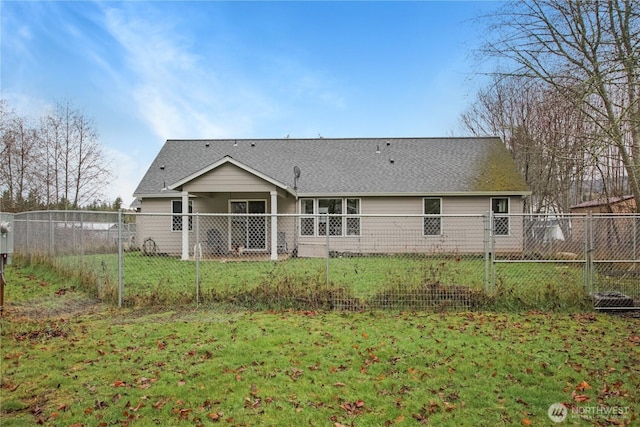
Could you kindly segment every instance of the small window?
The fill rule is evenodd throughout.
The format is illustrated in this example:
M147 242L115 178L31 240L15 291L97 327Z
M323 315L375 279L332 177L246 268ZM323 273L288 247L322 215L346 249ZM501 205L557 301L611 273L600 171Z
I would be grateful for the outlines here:
M430 216L425 216L423 226L424 235L441 235L441 217L438 215L441 215L441 198L424 198L424 214Z
M172 217L172 231L182 231L182 216L177 214L183 214L182 207L182 200L172 200L172 214L175 214ZM189 214L193 213L193 201L189 201L188 208L188 212ZM192 216L188 216L188 225L190 231L193 227L192 220Z
M342 220L343 222L342 213L342 199L318 199L318 212L321 214L329 214L329 236L342 236ZM327 218L320 218L318 226L318 234L325 237L327 230Z
M356 236L360 235L360 217L346 217L346 228L347 226L346 234L349 236ZM360 199L346 199L346 211L347 215L360 215Z
M494 235L509 235L509 198L491 198L491 206L493 214L493 231Z
M314 236L315 232L315 217L301 217L300 222L300 234L303 236ZM301 211L303 215L314 215L314 199L301 199Z

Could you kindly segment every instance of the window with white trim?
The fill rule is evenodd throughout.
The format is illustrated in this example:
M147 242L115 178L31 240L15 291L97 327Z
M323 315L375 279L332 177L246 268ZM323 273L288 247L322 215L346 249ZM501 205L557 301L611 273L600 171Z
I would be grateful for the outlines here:
M172 214L174 214L172 217L172 231L182 231L182 215L178 215L183 213L182 206L182 200L172 200ZM193 213L193 201L190 200L188 204L188 212L189 214ZM189 230L193 230L192 216L188 216L188 224Z
M303 216L300 220L300 232L301 236L315 236L315 216L307 217ZM312 215L315 213L314 204L314 199L303 199L300 201L301 205L301 213L304 215Z
M330 236L360 236L360 218L352 215L360 215L360 199L323 198L315 199L300 199L300 211L302 215L300 219L300 236L327 236L327 229ZM328 218L319 217L318 214L325 214L329 216Z
M342 199L318 199L318 214L325 214L329 215L328 222L326 218L320 217L318 224L318 235L322 236L326 236L327 230L327 222L330 236L342 236Z
M442 210L441 205L442 203L440 198L423 198L423 212L425 216L423 222L423 232L425 236L434 235L441 235L442 231L442 220L441 216Z
M493 235L509 235L509 198L491 198L491 209L493 213Z
M349 236L360 236L360 218L352 216L347 216L346 221L346 234ZM346 211L347 215L360 215L360 199L346 199Z

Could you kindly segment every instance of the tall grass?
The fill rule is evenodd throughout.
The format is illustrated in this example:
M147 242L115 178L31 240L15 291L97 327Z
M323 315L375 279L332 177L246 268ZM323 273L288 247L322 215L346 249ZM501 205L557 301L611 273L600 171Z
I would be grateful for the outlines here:
M480 258L395 256L330 258L328 281L325 259L293 258L279 262L259 261L225 262L208 260L198 263L199 274L196 278L196 263L163 256L146 256L138 252L125 254L123 305L128 306L176 306L194 304L234 304L253 309L346 309L387 308L399 310L444 309L551 310L583 310L591 303L584 289L582 266L577 264L547 263L501 263L496 265L497 287L486 293L484 281L484 261ZM89 256L31 260L51 267L59 273L73 278L86 290L101 300L114 304L118 302L118 259L116 254L96 254Z

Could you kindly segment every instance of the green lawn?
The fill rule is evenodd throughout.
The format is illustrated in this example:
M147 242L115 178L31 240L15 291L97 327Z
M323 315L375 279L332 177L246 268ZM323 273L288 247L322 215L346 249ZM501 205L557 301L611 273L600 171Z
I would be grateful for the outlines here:
M485 295L484 260L479 257L376 256L345 258L331 258L329 264L330 281L327 285L325 259L294 258L279 262L261 261L225 262L209 260L198 263L199 281L196 280L196 262L182 261L174 257L147 256L134 252L124 256L124 285L123 300L125 305L169 305L224 302L238 304L251 308L301 308L301 302L309 302L304 308L318 308L337 307L417 309L435 307L476 308L480 305L491 308L506 309L583 310L590 304L584 290L582 264L501 263L496 265L496 288ZM116 255L101 254L81 257L60 257L54 261L58 267L75 272L82 271L93 279L97 293L102 299L117 302L118 266ZM470 289L474 295L466 294Z
M423 424L453 426L504 425L554 426L547 414L550 404L561 402L573 408L564 425L634 425L640 406L640 319L588 312L472 312L362 311L276 310L252 311L226 306L116 309L82 293L75 282L60 278L41 267L9 266L5 316L1 320L0 358L2 373L0 392L0 423L3 427L41 424L54 426L169 425L257 425L366 426ZM592 412L601 407L618 417Z

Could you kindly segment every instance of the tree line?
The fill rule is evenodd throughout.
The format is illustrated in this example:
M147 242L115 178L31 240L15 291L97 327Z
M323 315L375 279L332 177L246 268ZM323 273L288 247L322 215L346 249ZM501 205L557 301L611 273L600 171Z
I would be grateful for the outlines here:
M632 0L582 1L529 0L508 3L496 13L480 19L488 26L487 39L478 53L481 59L497 59L500 67L491 74L490 83L478 93L474 101L461 116L462 129L474 135L497 135L502 137L534 193L528 204L529 212L569 212L571 206L587 200L612 198L632 194L640 208L640 3Z
M112 203L107 203L99 200L104 197L104 189L112 175L107 157L98 137L98 133L92 121L68 102L59 103L37 120L19 115L11 108L7 100L0 100L0 137L2 141L0 156L0 211L17 212L44 209L78 209L84 207L91 207L102 210L119 208L122 202L117 200Z

